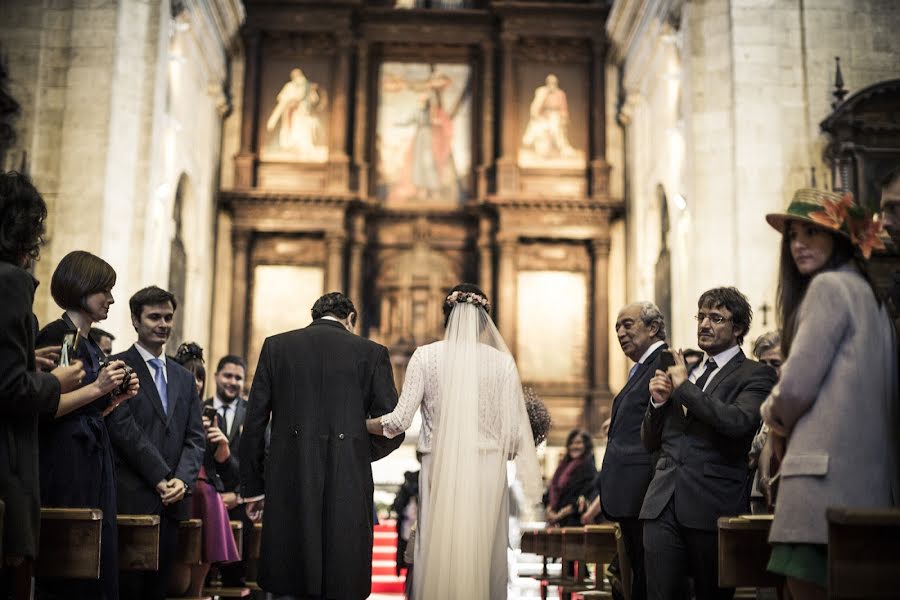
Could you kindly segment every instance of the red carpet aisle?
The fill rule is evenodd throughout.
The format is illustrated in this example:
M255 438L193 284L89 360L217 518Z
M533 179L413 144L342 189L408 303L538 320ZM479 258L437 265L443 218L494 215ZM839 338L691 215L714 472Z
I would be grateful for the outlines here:
M398 577L396 573L396 560L397 540L396 525L394 521L385 521L375 526L374 531L372 583L372 594L369 600L395 600L403 598L403 594L405 579L405 573Z

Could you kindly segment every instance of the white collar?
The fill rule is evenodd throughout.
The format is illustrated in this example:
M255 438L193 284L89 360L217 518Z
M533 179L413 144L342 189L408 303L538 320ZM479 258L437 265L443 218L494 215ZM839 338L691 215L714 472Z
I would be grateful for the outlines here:
M637 362L639 364L643 364L647 359L656 349L665 344L665 340L661 340L652 344L645 352Z
M150 351L143 347L139 342L135 342L134 346L137 350L145 362L150 363L150 361L158 358L163 362L163 366L167 366L166 355L164 349L158 357L153 355Z
M321 319L335 321L343 325L343 322L339 319L331 315L326 315L322 317L321 318Z
M736 345L712 357L715 362L717 369L719 369L723 367L742 351L740 345ZM706 359L710 358L708 355ZM704 367L706 363L705 360L704 363Z
M218 410L223 407L227 406L232 409L236 409L236 404L238 397L230 403L225 403L216 393L213 398L213 405L216 410Z

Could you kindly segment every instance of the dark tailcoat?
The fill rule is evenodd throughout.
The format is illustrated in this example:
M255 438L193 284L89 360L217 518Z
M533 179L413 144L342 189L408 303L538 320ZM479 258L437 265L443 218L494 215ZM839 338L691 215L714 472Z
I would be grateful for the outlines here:
M37 324L31 308L37 283L27 271L0 260L0 375L0 497L5 503L2 546L3 556L36 557L39 536L40 512L38 446L38 416L52 417L57 412L60 396L60 385L56 377L48 373L35 372L35 340Z
M634 518L639 515L647 488L653 476L655 453L648 452L641 441L641 429L650 399L649 383L658 367L661 353L668 347L664 344L654 351L637 369L613 401L608 441L601 469L598 476L601 506L606 519L615 520L626 518Z
M759 408L776 382L775 370L747 358L741 351L713 377L705 392L688 380L674 390L669 401L658 409L648 404L641 433L645 446L650 451L661 450L654 476L646 493L640 515L640 519L656 519L674 496L674 511L679 523L684 527L716 532L718 517L737 515L749 511L748 450L760 423ZM686 416L682 407L688 408Z
M172 359L166 360L168 403L168 413L164 412L158 392L149 369L136 348L132 346L128 351L112 358L124 360L137 374L140 384L139 393L116 408L107 418L107 425L116 453L119 514L166 514L177 520L190 519L191 503L187 498L164 509L156 488L157 482L176 477L190 486L194 485L203 459L206 443L201 418L201 404L197 395L193 375Z
M368 435L364 419L383 415L394 410L398 399L387 348L350 333L338 322L320 318L306 328L269 337L263 345L254 379L240 447L240 462L243 496L250 498L266 493L259 582L265 590L280 594L336 599L363 599L370 594L373 533L373 482L370 462L382 458L401 445L403 436L391 439ZM265 451L265 431L271 417L272 430L268 458Z

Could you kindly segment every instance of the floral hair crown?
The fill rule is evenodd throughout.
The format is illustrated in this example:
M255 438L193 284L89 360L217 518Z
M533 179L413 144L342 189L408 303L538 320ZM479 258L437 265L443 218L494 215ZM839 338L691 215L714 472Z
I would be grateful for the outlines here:
M489 312L490 310L490 305L487 299L483 296L472 292L455 291L450 293L445 300L445 304L449 305L456 304L473 304L478 306Z
M176 360L198 359L199 361L204 362L203 353L203 349L197 344L193 342L185 342L179 346L176 352Z

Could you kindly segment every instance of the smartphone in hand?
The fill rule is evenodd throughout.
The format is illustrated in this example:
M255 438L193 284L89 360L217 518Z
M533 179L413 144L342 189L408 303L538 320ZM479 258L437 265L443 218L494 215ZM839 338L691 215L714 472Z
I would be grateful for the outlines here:
M660 356L660 360L658 369L666 372L669 368L674 366L675 364L674 356L670 350L663 350Z

